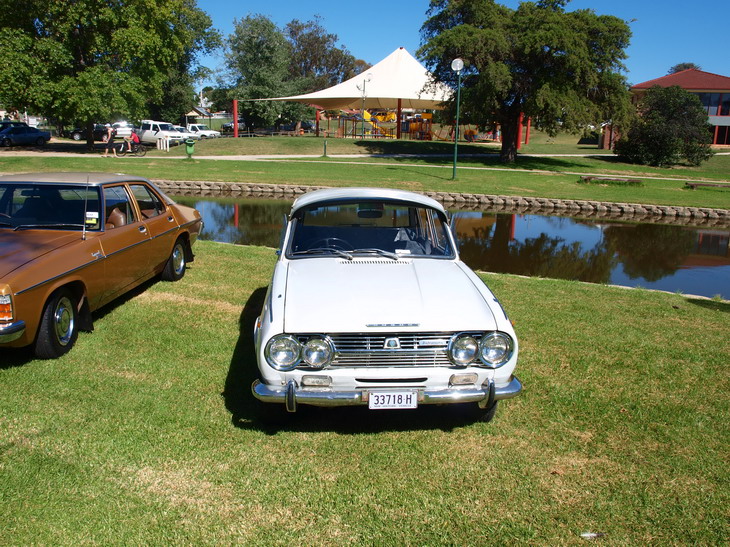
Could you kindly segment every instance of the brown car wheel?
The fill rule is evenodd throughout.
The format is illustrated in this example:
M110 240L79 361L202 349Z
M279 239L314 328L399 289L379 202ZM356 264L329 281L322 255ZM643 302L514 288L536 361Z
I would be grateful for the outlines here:
M35 355L41 359L51 359L59 357L67 352L72 348L78 337L78 316L76 299L72 292L67 289L60 289L51 295L44 309L35 345Z
M186 250L185 243L182 239L178 239L175 243L174 247L162 273L162 279L166 281L178 281L184 276L186 269Z

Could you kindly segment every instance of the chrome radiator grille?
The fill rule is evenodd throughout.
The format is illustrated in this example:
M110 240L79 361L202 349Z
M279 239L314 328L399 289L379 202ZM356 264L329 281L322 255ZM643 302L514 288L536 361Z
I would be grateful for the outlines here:
M385 333L381 334L341 334L329 335L335 346L336 356L330 366L339 367L400 366L425 367L452 366L448 355L448 345L453 333Z

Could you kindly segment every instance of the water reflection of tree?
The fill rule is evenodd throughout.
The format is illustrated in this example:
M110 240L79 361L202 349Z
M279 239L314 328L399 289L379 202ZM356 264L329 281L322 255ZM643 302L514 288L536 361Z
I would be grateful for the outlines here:
M696 236L693 231L687 230L677 226L650 224L642 224L630 226L611 226L605 229L604 237L618 253L626 274L633 279L641 277L649 281L656 281L676 272L687 257L694 250Z
M583 252L579 242L567 244L564 238L550 237L546 234L520 242L511 240L511 219L509 215L498 215L494 227L475 227L473 236L460 236L460 252L463 258L472 268L504 273L513 273L523 275L587 281L597 283L606 283L610 278L611 271L616 265L614 254L606 242L602 241L589 251Z
M235 201L192 198L176 197L178 201L195 207L204 212L205 222L204 231L201 235L202 239L247 245L256 245L274 247L278 247L280 234L284 216L291 208L291 201L261 200L241 200ZM235 207L238 203L238 225L235 224Z

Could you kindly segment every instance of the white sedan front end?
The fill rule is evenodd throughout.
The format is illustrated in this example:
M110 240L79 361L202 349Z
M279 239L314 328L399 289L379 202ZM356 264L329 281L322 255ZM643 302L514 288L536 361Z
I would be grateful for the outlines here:
M410 192L363 188L313 191L294 202L282 248L255 332L260 379L253 384L253 393L262 402L283 404L293 413L301 403L322 406L367 405L372 409L413 408L423 404L476 403L488 421L494 414L497 400L518 396L522 386L513 374L518 358L518 343L511 324L492 292L459 258L443 207L433 200Z

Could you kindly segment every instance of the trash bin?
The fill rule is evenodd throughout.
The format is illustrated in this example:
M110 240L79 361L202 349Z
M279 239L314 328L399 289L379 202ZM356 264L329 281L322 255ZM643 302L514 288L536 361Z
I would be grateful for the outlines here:
M185 142L186 148L186 152L188 156L188 158L191 158L194 151L195 140L193 139L187 139Z

